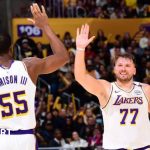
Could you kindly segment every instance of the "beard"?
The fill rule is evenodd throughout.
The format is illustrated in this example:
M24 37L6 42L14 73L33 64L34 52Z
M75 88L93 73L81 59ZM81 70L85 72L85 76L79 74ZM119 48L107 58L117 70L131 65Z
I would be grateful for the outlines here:
M118 80L121 82L125 82L125 83L130 81L133 80L133 76L128 76L124 78L125 77L122 77L115 75L117 81Z

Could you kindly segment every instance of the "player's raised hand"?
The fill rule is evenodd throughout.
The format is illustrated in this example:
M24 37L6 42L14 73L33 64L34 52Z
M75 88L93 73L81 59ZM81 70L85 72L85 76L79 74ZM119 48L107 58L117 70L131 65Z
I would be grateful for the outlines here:
M93 35L90 39L89 36L89 25L87 24L83 25L82 25L81 29L77 28L76 44L76 48L79 49L85 49L88 44L92 41L94 41L92 40L96 37L94 36Z
M45 9L43 5L41 7L42 10L41 11L37 3L33 3L30 7L31 12L33 16L33 19L29 18L28 17L28 21L32 22L34 25L42 29L45 25L48 25L48 17L46 13Z

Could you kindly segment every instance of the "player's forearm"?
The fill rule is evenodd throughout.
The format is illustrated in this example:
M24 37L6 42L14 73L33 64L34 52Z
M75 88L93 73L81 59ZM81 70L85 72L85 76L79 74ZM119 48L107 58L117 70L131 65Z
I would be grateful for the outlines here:
M85 52L83 51L78 51L77 49L75 60L75 67L74 65L75 69L74 67L75 78L78 82L82 82L82 79L83 81L85 77L87 72L86 69L85 62L84 58L85 60Z
M61 41L55 34L52 30L50 26L49 25L45 25L42 29L45 34L47 37L50 43L52 50L54 54L62 57L67 61L69 60L69 56L67 51L64 45Z

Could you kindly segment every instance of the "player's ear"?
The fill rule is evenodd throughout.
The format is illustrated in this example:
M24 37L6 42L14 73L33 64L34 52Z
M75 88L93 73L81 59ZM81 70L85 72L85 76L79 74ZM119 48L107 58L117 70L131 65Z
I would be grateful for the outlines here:
M134 71L133 75L136 75L136 66L134 67Z
M135 67L133 75L136 75L136 69Z
M13 50L13 45L11 43L11 47L10 45L8 53L11 57L12 56Z
M112 72L114 75L116 71L115 70L115 64L113 64L113 68Z
M112 71L113 75L117 74L116 73L115 68L115 65Z

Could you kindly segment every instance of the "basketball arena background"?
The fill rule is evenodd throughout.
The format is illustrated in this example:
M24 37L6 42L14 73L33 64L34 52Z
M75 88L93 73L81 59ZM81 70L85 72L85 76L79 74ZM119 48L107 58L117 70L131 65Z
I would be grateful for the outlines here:
M49 23L57 35L63 42L68 50L70 57L70 62L59 70L51 74L40 76L37 83L37 89L35 103L36 111L37 125L35 132L39 149L48 150L64 150L85 149L92 150L101 149L102 144L103 124L103 120L99 104L96 97L86 92L74 79L73 70L75 50L75 44L76 28L87 22L90 26L90 35L96 35L94 42L88 46L86 54L86 63L88 71L96 78L105 79L112 82L114 80L111 61L114 56L114 49L118 49L120 53L127 51L135 55L137 64L137 76L134 78L138 81L150 84L150 1L146 0L75 0L0 0L0 33L7 32L11 35L13 44L14 56L15 58L20 60L25 57L36 56L42 58L53 53L52 52L47 40L40 29L36 28L26 20L31 17L30 6L34 1L45 6L49 19ZM55 132L59 133L61 136L60 145L54 148L53 139L58 137ZM72 136L75 131L77 135L76 139Z

